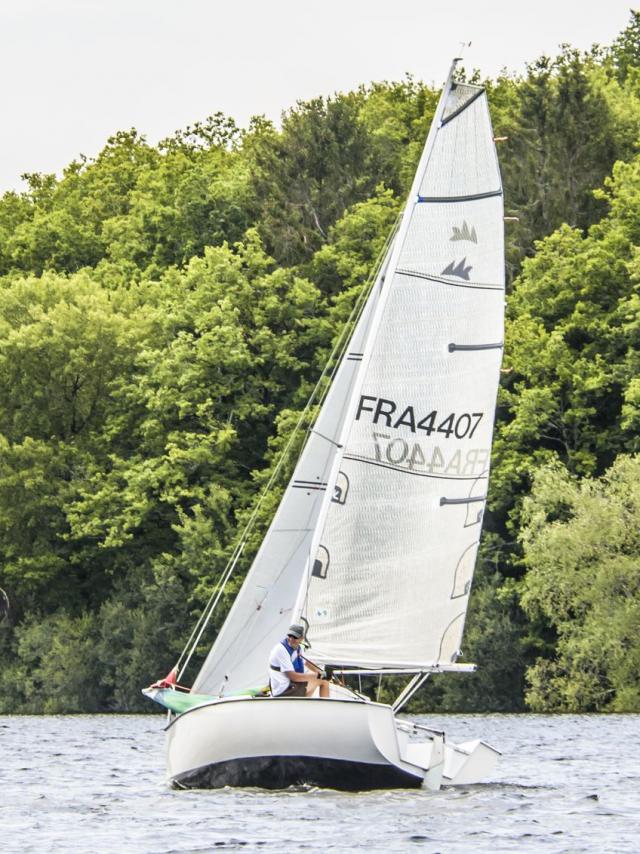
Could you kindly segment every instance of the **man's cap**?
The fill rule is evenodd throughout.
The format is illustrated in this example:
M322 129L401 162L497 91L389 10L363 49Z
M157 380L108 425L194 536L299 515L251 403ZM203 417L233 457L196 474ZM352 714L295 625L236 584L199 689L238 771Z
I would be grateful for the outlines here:
M289 627L288 631L288 635L290 635L296 638L302 638L304 635L304 629L302 625L294 624Z

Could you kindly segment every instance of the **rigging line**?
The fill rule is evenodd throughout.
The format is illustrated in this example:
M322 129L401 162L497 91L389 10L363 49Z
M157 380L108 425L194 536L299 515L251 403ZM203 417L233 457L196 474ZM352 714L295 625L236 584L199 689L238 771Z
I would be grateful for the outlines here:
M183 675L192 657L214 611L224 592L225 587L231 575L244 548L245 542L243 542L241 547L236 550L235 559L228 565L223 577L212 595L213 601L211 601L206 619L202 620L202 625L197 636L193 642L185 662L182 666L178 675L178 680Z
M216 595L217 587L212 593L180 656L177 667L180 668L181 662L202 622L202 627L188 655L187 663L191 658L221 596L256 520L258 511L276 479L307 414L314 403L319 390L328 372L328 366L333 363L333 367L329 376L329 380L317 402L318 407L322 405L335 374L352 336L345 334L356 326L360 318L388 250L396 234L402 213L400 212L379 253L371 273L338 337L327 362L300 416L252 513L230 558L224 573L220 593ZM306 443L315 419L307 427L305 439ZM181 676L186 668L186 663L179 672Z
M292 445L309 410L321 382L326 372L326 368L321 375L286 444L267 483L262 492L253 510L236 546L233 551L223 575L222 587L214 589L200 619L204 623L188 655L187 662L191 659L196 646L209 622L240 555L255 522L259 510L266 496L270 491L285 462ZM196 628L180 656L181 661L192 640ZM186 667L186 663L182 668L181 676Z
M417 673L416 675L405 687L392 705L392 709L396 714L411 698L416 692L426 681L430 674L429 671Z
M187 651L190 647L194 638L199 631L201 625L208 608L216 594L226 570L226 566L221 574L218 582L214 587L206 606L201 613L199 618L194 626L186 643L175 666L180 676L181 676L187 666L182 667L182 661ZM236 550L234 549L232 556L232 560Z

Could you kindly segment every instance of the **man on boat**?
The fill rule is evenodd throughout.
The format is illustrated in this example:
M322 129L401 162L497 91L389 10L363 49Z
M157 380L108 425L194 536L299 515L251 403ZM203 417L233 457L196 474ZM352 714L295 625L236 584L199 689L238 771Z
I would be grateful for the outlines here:
M294 624L289 627L287 637L276 644L271 651L269 659L271 692L273 696L285 696L310 697L318 688L321 699L329 697L329 682L322 678L322 671L313 663L304 659L300 647L305 632L301 625Z

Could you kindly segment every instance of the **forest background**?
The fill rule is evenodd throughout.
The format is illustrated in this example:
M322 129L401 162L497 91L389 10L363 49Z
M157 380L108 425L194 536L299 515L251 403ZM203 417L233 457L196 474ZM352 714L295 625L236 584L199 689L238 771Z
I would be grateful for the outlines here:
M0 205L0 713L151 711L139 688L168 672L215 585L401 209L440 93L409 77L298 104L282 116L281 128L258 116L243 130L223 114L212 115L152 147L134 130L115 133L95 159L79 158L62 175L28 174L26 192L5 192ZM636 12L613 45L581 53L566 46L556 58L540 57L520 76L506 73L485 83L496 135L509 137L499 148L507 214L520 220L506 224L508 297L505 361L500 392L489 506L465 634L464 659L479 663L475 675L434 677L410 707L414 711L639 711L640 700L640 15ZM291 457L267 500L260 505L257 525L226 595L227 606L242 580L291 470ZM224 615L221 609L202 646L208 647Z

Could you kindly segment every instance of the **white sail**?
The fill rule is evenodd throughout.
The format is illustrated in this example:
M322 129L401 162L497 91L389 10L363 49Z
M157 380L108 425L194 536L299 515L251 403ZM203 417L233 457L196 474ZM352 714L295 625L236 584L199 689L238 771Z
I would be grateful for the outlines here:
M274 643L283 636L294 617L293 611L301 580L305 576L313 537L334 458L338 450L337 439L342 430L355 379L361 364L363 347L380 294L386 267L383 263L314 426L273 520L237 598L193 686L192 691L218 695L264 684L268 681L268 654ZM347 488L337 483L332 485L332 494L339 500L345 500Z
M268 652L293 620L307 620L313 655L323 661L367 667L420 667L453 662L458 654L484 508L502 343L504 290L502 192L486 97L481 87L448 83L438 111L440 121L432 128L400 232L373 289L287 490L245 581L192 690L219 695L266 683Z
M309 625L308 637L316 660L367 667L425 667L452 663L459 653L488 482L490 452L503 339L504 267L502 188L486 96L480 87L454 83L445 93L440 122L432 131L415 185L419 193L410 200L387 278L386 292L376 308L361 371L343 428L344 446L337 479L350 485L346 501L326 503L319 517L318 553L299 596L300 610Z

